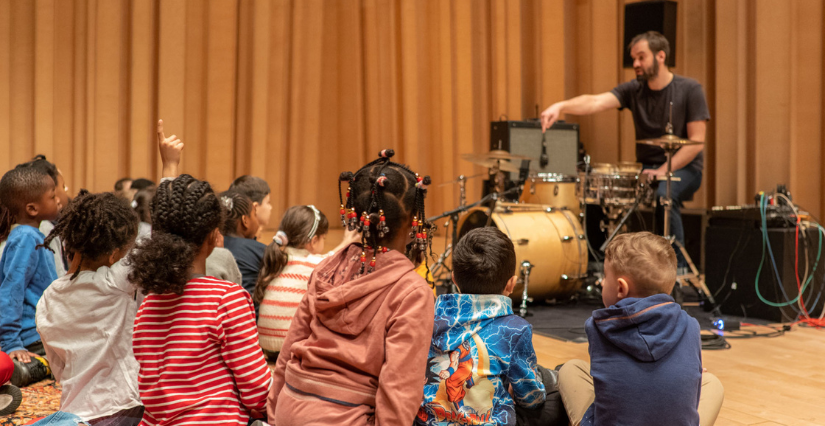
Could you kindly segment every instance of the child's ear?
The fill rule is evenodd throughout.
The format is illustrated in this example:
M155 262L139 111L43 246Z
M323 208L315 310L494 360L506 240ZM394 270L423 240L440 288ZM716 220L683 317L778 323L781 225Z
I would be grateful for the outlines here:
M508 281L503 292L502 291L502 295L507 296L509 296L512 292L514 288L517 281L517 276L513 275Z
M38 212L38 205L35 203L30 203L26 204L25 209L26 214L32 217L33 217L37 216Z
M250 217L252 213L248 214L250 215L243 215L241 218L241 223L244 229L249 229L250 227L250 223L251 219Z
M618 278L617 283L617 296L619 300L623 299L629 296L630 285L626 279L622 277L623 278Z

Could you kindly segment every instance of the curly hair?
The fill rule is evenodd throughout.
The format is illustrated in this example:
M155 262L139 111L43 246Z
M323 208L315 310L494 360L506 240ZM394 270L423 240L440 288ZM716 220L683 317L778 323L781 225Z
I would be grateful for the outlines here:
M241 192L234 190L228 190L219 195L221 203L226 210L226 215L221 228L222 235L233 235L237 233L237 227L242 218L251 214L253 206L253 202L248 196Z
M50 250L49 245L54 238L60 237L67 253L73 256L79 255L83 259L96 259L132 244L137 234L138 224L138 219L127 202L111 193L92 194L83 188L77 197L70 202L61 212L55 227L38 247L44 247ZM71 276L72 280L79 274L80 268Z
M291 206L285 213L279 227L279 231L283 231L287 235L288 242L284 248L274 240L266 248L253 295L253 300L257 303L261 303L264 298L267 285L283 270L288 261L288 256L284 249L288 247L301 248L311 242L310 233L315 222L315 213L308 205ZM319 220L313 237L327 235L330 223L324 213L319 211Z
M223 220L223 211L217 196L208 182L198 180L186 173L173 180L163 181L157 188L152 210L152 237L141 241L128 257L128 262L133 268L128 278L147 294L151 293L160 294L169 293L182 294L190 276L189 272L198 250L205 242L210 233L219 228Z

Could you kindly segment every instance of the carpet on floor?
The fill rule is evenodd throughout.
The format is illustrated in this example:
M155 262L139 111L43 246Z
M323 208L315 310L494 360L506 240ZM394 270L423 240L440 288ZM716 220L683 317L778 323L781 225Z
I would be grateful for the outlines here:
M15 426L24 425L35 419L49 415L59 410L61 393L60 385L56 383L54 379L47 379L20 389L23 395L23 399L21 404L15 412L7 416L0 416L0 426Z

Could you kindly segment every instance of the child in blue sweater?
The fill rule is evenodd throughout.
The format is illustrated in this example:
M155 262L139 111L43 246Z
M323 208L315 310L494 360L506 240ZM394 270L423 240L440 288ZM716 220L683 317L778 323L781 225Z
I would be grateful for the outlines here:
M512 241L497 228L487 227L468 232L457 244L453 253L453 279L462 294L445 294L438 297L435 306L435 323L429 356L423 403L418 412L416 424L429 426L444 425L517 425L517 408L539 409L545 401L546 391L537 367L537 359L532 343L532 332L530 323L513 314L511 300L508 296L515 285L516 257Z
M720 382L715 376L702 372L700 328L697 321L682 310L670 295L676 280L677 256L669 241L648 232L621 234L609 244L605 252L605 275L602 294L605 308L594 311L585 324L589 344L590 364L574 359L563 366L559 375L560 392L572 425L673 426L712 426L721 407L724 393Z
M0 349L8 354L15 362L15 371L11 381L14 385L23 386L48 374L47 370L38 364L40 360L33 361L32 357L46 355L35 326L35 312L37 303L47 286L57 278L53 254L47 249L36 249L44 243L44 236L39 229L41 221L56 219L61 204L55 194L55 182L50 176L33 167L23 167L8 171L0 180L0 241L7 241L0 262Z

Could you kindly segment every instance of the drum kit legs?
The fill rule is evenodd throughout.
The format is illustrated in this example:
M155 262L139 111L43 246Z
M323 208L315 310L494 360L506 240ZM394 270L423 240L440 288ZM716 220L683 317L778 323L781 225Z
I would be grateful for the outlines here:
M583 280L587 277L588 241L582 226L582 205L591 204L600 205L607 217L606 227L610 235L601 250L621 232L629 218L643 202L652 198L647 176L641 173L641 165L636 163L598 164L593 167L586 160L586 171L575 177L552 174L533 174L521 185L506 191L502 182L503 172L519 171L514 161L529 159L502 151L491 151L484 154L464 154L461 158L488 168L490 172L468 177L460 176L454 181L442 185L458 183L460 191L459 207L427 220L432 222L445 218L449 219L445 226L452 228L450 242L431 269L433 275L451 293L456 291L447 262L451 255L453 245L467 232L478 227L496 226L513 241L517 260L518 283L512 297L519 303L518 313L522 316L529 315L527 301L569 298L581 289ZM672 182L677 179L672 172L672 157L680 147L698 142L678 138L669 133L661 138L637 142L661 147L665 152L667 160L667 172L665 176L666 194L660 202L664 209L664 235L677 245L689 265L690 273L681 275L677 279L680 285L698 286L710 303L715 302L700 273L682 244L674 240L670 227L671 208L673 204L671 193ZM465 187L467 180L488 174L495 183L495 190L475 203L467 204Z

